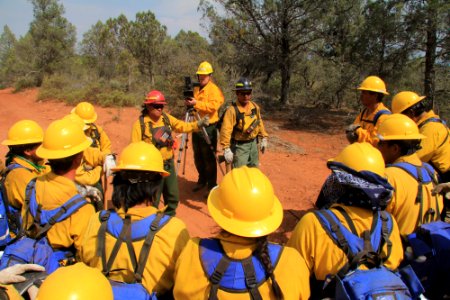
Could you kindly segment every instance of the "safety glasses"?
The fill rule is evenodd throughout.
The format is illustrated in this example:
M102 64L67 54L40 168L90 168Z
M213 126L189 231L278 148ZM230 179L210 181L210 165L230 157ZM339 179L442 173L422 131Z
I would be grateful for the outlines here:
M250 91L240 91L236 93L239 95L244 96L248 96L252 94L252 92Z
M162 104L154 104L150 105L151 108L156 109L163 109L164 107L164 105Z

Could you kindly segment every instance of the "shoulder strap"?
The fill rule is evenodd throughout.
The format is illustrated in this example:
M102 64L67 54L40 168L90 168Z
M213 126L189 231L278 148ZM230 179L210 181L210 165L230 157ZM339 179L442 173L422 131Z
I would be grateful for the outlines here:
M91 146L96 147L100 147L100 135L99 131L97 127L93 122L92 125L91 123L92 128L90 136L93 139L92 144Z
M149 138L145 133L145 127L144 116L141 114L139 117L140 126L141 130L141 139L143 142L145 138Z
M354 225L354 224L351 219L347 212L343 209L344 208L340 206L336 206L332 208L336 209L343 217L344 217L350 229L353 234L357 235L357 231Z
M169 119L168 115L164 112L162 112L163 119L164 125L165 126L171 129L170 119Z
M385 114L389 115L392 114L391 111L387 110L381 110L377 112L374 117L373 122L374 125L377 124L378 120L381 116Z
M255 300L262 300L261 294L259 292L256 277L255 269L253 264L252 257L243 260L242 263L243 268L245 276L246 285L250 293L252 299Z

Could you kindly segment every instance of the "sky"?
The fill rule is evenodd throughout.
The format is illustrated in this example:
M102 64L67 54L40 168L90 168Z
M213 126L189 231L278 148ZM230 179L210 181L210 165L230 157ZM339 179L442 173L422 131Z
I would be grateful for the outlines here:
M115 18L122 14L126 16L128 20L134 20L136 13L151 10L155 15L160 24L167 26L167 33L173 37L177 35L180 30L190 31L194 31L205 37L208 35L200 26L201 18L201 13L197 11L199 0L60 0L59 3L63 5L65 9L64 17L77 28L77 41L80 42L84 33L86 32L99 20L103 22L110 18ZM4 25L8 25L17 38L24 35L29 30L29 25L33 19L33 6L29 0L0 0L0 33L3 32Z

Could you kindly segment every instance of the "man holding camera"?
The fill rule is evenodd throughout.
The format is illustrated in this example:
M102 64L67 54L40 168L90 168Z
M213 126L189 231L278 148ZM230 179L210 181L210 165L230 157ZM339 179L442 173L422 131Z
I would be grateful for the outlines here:
M201 132L194 132L192 135L192 140L195 166L199 174L197 184L192 191L197 192L206 187L210 190L217 185L217 168L215 154L217 150L217 135L216 124L219 119L218 110L224 101L224 97L221 90L216 84L212 82L212 78L213 68L209 62L205 61L200 64L196 73L199 81L199 86L194 87L194 97L185 99L185 102L188 107L193 107L198 113L201 118L209 115L209 126L205 127L211 143L210 146Z
M252 94L252 84L246 77L241 77L235 85L235 89L238 101L234 103L226 110L220 132L220 143L224 150L224 157L227 163L232 163L233 169L241 166L258 167L259 165L258 139L260 139L259 146L263 154L267 146L267 141L268 135L264 127L261 116L259 106L251 100Z

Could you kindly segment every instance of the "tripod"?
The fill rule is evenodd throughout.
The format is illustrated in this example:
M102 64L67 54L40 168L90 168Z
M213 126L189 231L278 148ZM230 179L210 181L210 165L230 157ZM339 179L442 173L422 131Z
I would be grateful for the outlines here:
M177 174L181 163L181 159L183 155L183 169L182 174L185 175L186 160L186 156L188 147L189 135L188 133L182 133L182 140L179 148L179 152L177 160L177 166L176 170ZM206 131L205 127L201 127L201 131L204 138L209 147L213 154L217 163L218 163L220 171L221 171L222 175L225 175L216 152ZM186 122L191 122L195 120L197 121L201 119L197 111L193 107L189 106L187 109L184 120ZM183 152L184 149L184 154Z

